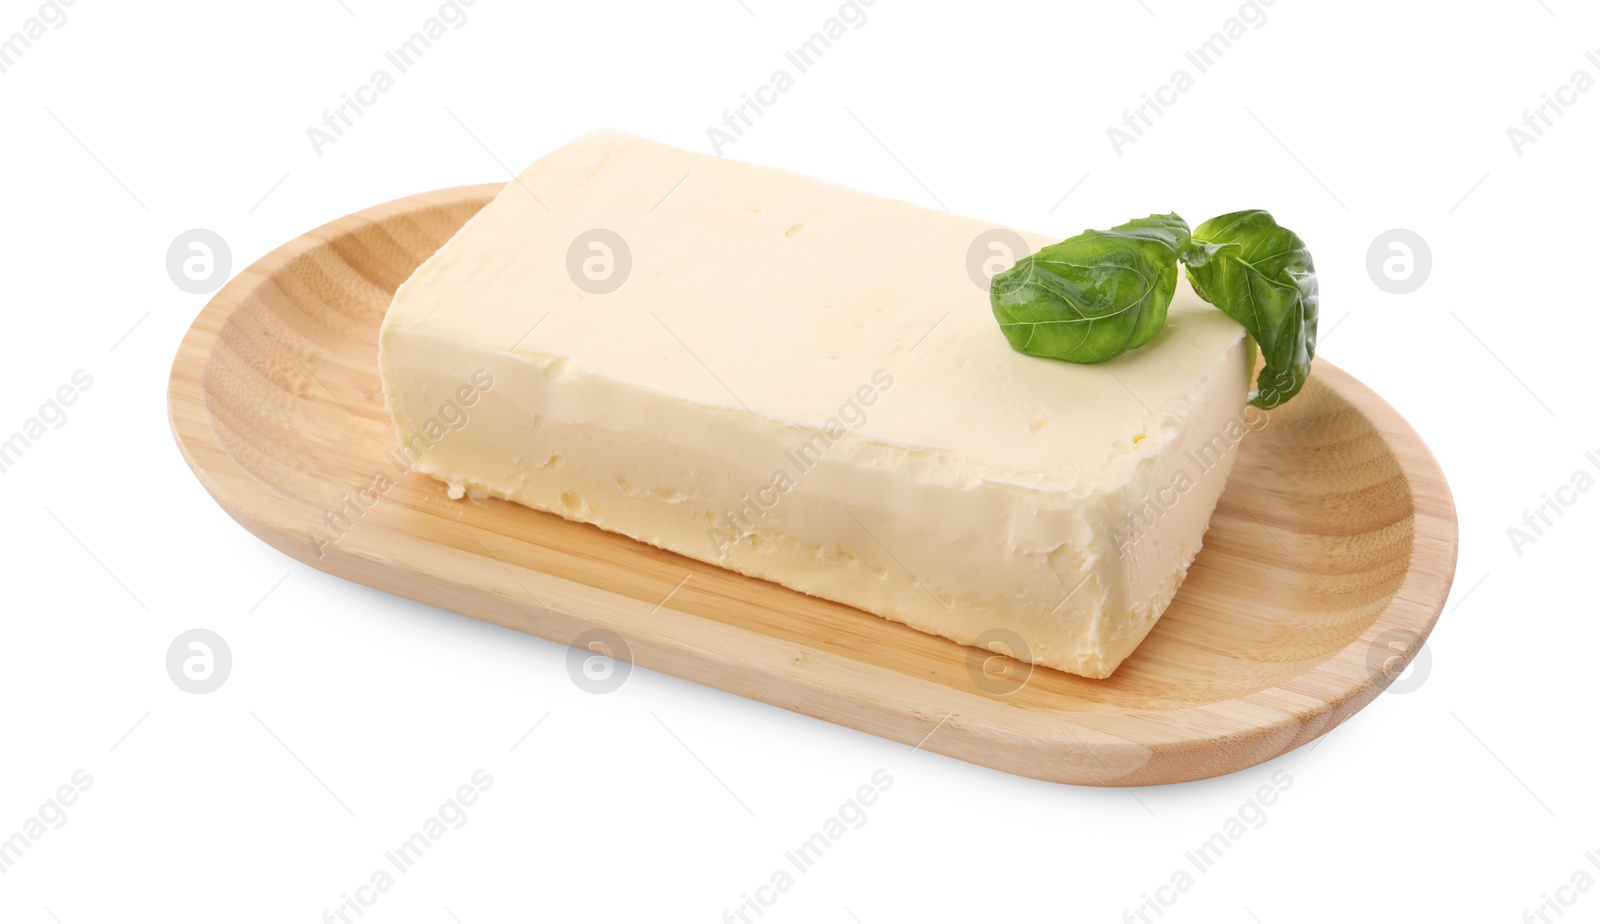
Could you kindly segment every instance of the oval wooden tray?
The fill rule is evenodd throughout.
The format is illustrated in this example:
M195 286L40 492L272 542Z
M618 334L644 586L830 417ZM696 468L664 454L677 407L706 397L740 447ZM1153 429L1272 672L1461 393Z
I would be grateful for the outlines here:
M249 267L211 299L176 353L169 392L170 422L189 466L220 505L252 533L295 559L346 579L568 644L592 628L618 634L635 663L927 750L1042 780L1095 785L1142 785L1204 778L1246 768L1316 739L1372 700L1415 653L1439 616L1453 575L1458 540L1453 506L1443 475L1425 445L1393 409L1353 378L1319 359L1307 388L1246 439L1199 556L1176 600L1141 647L1110 680L1091 680L990 656L876 617L502 501L449 501L442 483L399 471L383 454L395 444L375 364L378 327L395 288L500 189L498 184L445 190L391 202L348 216L290 242ZM320 550L309 532L363 491L372 499L337 543Z

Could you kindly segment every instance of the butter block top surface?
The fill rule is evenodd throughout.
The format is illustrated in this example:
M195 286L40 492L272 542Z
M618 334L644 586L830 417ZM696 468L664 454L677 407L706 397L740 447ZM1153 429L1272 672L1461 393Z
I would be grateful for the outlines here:
M987 480L1073 492L1122 483L1140 459L1162 452L1209 377L1245 334L1237 323L1199 299L1181 278L1165 331L1149 344L1104 364L1079 365L1018 354L1006 343L991 313L987 294L967 273L973 240L995 226L781 171L690 152L616 132L599 130L535 162L468 223L400 288L385 322L385 341L397 329L537 361L566 360L582 372L624 381L703 407L753 414L787 425L821 430L880 369L893 376L895 390L853 435L866 443L953 456ZM624 240L631 265L621 286L603 295L583 291L568 271L573 240L594 229L606 229ZM1057 239L1019 231L1034 250ZM579 259L605 258L603 252L580 247Z

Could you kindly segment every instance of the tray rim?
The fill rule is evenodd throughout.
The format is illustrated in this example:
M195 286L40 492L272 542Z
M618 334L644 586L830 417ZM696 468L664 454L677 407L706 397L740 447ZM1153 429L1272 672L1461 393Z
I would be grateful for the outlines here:
M762 695L757 685L712 682L683 664L685 654L709 663L723 656L674 635L641 637L637 625L626 625L633 663L923 749L1042 780L1104 786L1144 785L1207 778L1248 768L1312 742L1368 704L1402 672L1374 673L1366 666L1366 652L1383 633L1398 629L1414 634L1418 643L1402 655L1408 665L1438 622L1454 578L1459 542L1455 507L1441 467L1415 430L1383 399L1351 375L1319 358L1315 362L1316 377L1366 415L1395 457L1412 496L1413 544L1403 579L1383 611L1348 646L1278 684L1232 699L1170 709L1084 712L1035 709L976 695L963 696L941 683L895 674L900 683L926 686L929 708L920 711L884 700L876 683L846 681L863 666L827 651L801 647L759 631L664 606L676 620L705 622L708 634L743 642L759 655L763 640L790 661L802 656L822 669L784 679L817 697L923 719L929 727L923 737L880 727L785 697ZM526 602L497 588L460 584L443 568L416 565L405 570L424 585L404 592L369 578L378 558L359 555L359 541L319 559L311 556L300 533L287 531L260 512L263 500L278 493L235 460L211 426L204 385L206 367L229 318L254 291L286 267L324 244L408 213L491 198L506 185L498 182L451 187L392 200L335 219L280 245L249 265L213 295L186 331L174 357L167 390L169 423L183 458L207 492L239 525L289 557L327 573L449 610L454 608L427 598L451 589L498 598L502 608L526 608ZM1197 753L1248 740L1279 737L1296 732L1271 754L1172 779L1125 781L1139 770L1116 774L1110 766L1172 752ZM559 591L551 597L592 596L597 606L584 612L550 610L551 624L611 628L616 615L599 611L640 605L633 597L512 564L500 563ZM996 745L1076 765L1047 775L1009 761L980 759ZM1101 721L1133 719L1165 733L1153 748L1096 728ZM567 644L555 634L536 630L510 613L465 614ZM1048 730L1055 722L1075 739L1016 734L1020 712ZM1333 697L1315 691L1336 687ZM1424 495L1433 509L1421 510Z

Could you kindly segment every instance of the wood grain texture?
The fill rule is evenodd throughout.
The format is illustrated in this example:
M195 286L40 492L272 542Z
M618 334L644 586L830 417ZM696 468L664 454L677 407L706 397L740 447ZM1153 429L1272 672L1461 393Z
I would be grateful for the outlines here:
M185 458L218 504L251 532L295 559L359 583L568 644L595 627L619 634L640 665L949 756L1039 779L1090 785L1140 785L1199 779L1246 768L1312 741L1373 700L1419 649L1443 607L1455 567L1458 527L1445 479L1425 445L1391 407L1351 377L1319 359L1306 389L1245 440L1201 552L1177 598L1143 645L1109 680L1090 680L981 653L882 619L503 501L449 501L442 483L397 470L383 455L395 443L376 368L377 331L394 289L500 188L486 185L439 191L377 206L297 238L245 270L210 301L179 347L170 382L170 421ZM397 479L334 545L320 552L308 532L381 474Z

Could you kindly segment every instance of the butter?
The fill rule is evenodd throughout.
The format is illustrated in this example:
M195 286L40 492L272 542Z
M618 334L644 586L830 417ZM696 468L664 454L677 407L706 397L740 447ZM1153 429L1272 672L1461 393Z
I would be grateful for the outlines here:
M613 132L593 132L538 161L465 225L398 290L380 333L380 366L387 404L399 434L412 433L480 369L493 378L460 431L422 452L414 467L460 491L512 500L965 643L1020 637L997 650L1087 677L1108 677L1142 640L1171 600L1196 554L1233 460L1244 409L1255 352L1242 327L1179 284L1165 331L1148 345L1101 365L1076 365L1018 354L1005 341L965 264L970 244L993 226L779 171L680 150ZM1023 233L1035 250L1055 239Z

